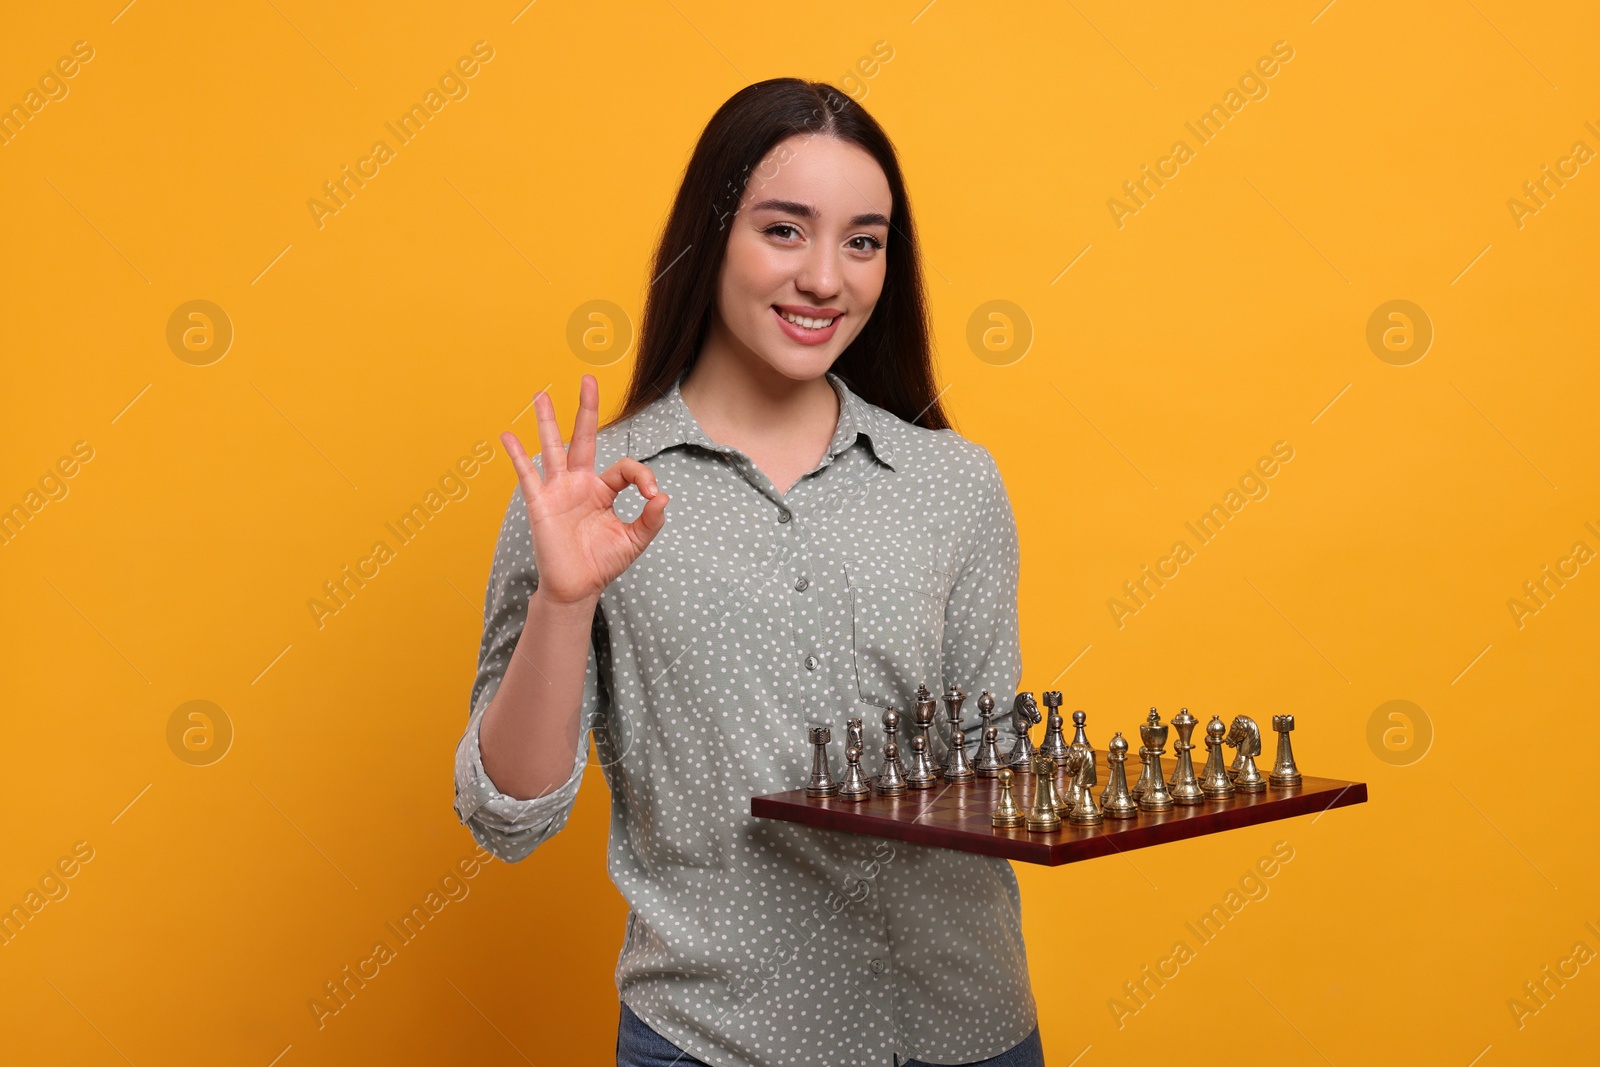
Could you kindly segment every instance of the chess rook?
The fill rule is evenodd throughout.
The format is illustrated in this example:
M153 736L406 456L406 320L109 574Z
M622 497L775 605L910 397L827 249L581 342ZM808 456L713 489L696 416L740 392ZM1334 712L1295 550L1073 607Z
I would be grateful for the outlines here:
M806 796L816 798L837 796L839 786L832 776L827 754L827 745L831 739L831 728L826 725L809 728L809 741L814 746L812 769L809 781L806 788Z
M1295 762L1290 740L1290 734L1295 728L1294 716L1290 714L1273 716L1272 723L1277 736L1277 744L1276 757L1273 768L1269 775L1270 784L1276 787L1293 787L1301 785L1302 777Z
M1035 772L1035 786L1033 804L1026 816L1025 827L1030 832L1049 832L1061 830L1061 820L1052 801L1052 785L1055 775L1054 760L1047 755L1036 755Z

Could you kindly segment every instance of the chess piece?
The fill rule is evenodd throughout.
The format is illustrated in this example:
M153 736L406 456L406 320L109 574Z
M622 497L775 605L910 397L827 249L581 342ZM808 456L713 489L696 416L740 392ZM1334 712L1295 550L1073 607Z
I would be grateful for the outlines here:
M847 769L844 781L838 792L838 799L855 802L864 801L870 798L872 794L870 783L862 772L860 764L862 749L858 744L851 744L846 748Z
M884 762L878 780L876 790L878 796L891 797L905 795L907 787L898 754L898 742L889 739L884 745Z
M1273 716L1272 721L1274 730L1277 734L1277 745L1276 758L1268 779L1272 785L1278 787L1295 787L1301 785L1302 777L1295 762L1290 740L1290 734L1295 728L1294 716L1290 714Z
M1061 830L1061 821L1052 800L1053 783L1055 775L1054 760L1047 755L1036 755L1035 772L1036 783L1032 807L1026 815L1025 825L1028 832L1049 832Z
M977 759L974 764L974 772L977 777L995 778L1005 762L997 743L998 730L993 721L994 711L996 702L988 691L983 691L978 701L979 714L983 725Z
M812 771L806 790L806 796L816 798L831 797L837 795L839 786L832 776L827 754L827 745L831 739L831 730L829 726L823 725L809 728L809 741L814 746Z
M1052 760L1051 773L1047 776L1047 781L1040 784L1046 784L1051 806L1058 816L1066 817L1070 814L1071 806L1070 801L1061 788L1060 779L1064 769L1054 765Z
M846 724L847 736L846 747L854 747L861 748L864 752L863 731L863 719L859 716L848 718Z
M1022 809L1017 805L1012 792L1013 772L1010 768L1002 768L996 773L999 780L1000 795L998 805L991 815L991 826L998 828L1011 828L1025 826L1026 816Z
M1103 820L1103 812L1092 791L1092 787L1097 784L1097 753L1085 743L1082 747L1075 741L1072 747L1083 754L1078 763L1075 785L1076 799L1069 814L1070 824L1088 826L1099 825ZM1083 712L1075 712L1075 721L1081 716Z
M932 788L938 782L938 769L927 756L927 736L919 735L912 738L911 744L913 753L911 763L911 767L906 776L906 783L908 788L916 790Z
M1129 746L1121 733L1117 731L1108 747L1108 785L1101 795L1100 802L1105 817L1121 819L1137 817L1139 808L1134 798L1130 795L1126 779L1125 766Z
M1149 755L1149 780L1139 798L1139 804L1142 811L1149 812L1167 811L1173 807L1173 800L1165 781L1161 762L1170 727L1160 723L1158 711L1152 707L1147 723L1140 725L1141 738Z
M1236 792L1247 794L1263 793L1266 789L1266 782L1253 760L1261 752L1259 729L1256 723L1247 716L1242 715L1234 717L1225 742L1237 749L1235 764L1239 769L1233 778Z
M1062 730L1063 721L1059 710L1062 700L1061 691L1048 691L1043 694L1044 703L1048 709L1047 730L1039 749L1040 754L1050 756L1059 768L1064 762L1067 755L1067 747Z
M899 737L898 739L899 713L897 709L890 707L884 711L882 718L886 742L895 744L897 754L894 761L896 768L896 777L903 782L906 776L906 770L904 764L898 756Z
M1072 721L1074 725L1075 734L1071 744L1080 744L1087 748L1092 748L1087 739L1085 730L1086 714L1081 710L1075 710L1072 714Z
M1001 753L997 739L998 728L992 723L984 727L984 739L980 746L980 754L974 772L977 777L996 778L1000 770L1005 768L1005 760Z
M1065 807L1061 814L1069 815L1079 802L1079 772L1087 751L1087 747L1074 744L1069 746L1067 756L1062 768L1067 784L1065 795Z
M1130 790L1130 797L1136 802L1148 786L1151 772L1148 750L1142 744L1138 751L1138 755L1141 763L1140 775Z
M944 767L944 780L949 783L965 783L973 781L976 775L966 754L966 740L961 721L961 710L967 696L952 683L942 698L946 706L949 729L949 746L948 757Z
M1170 794L1175 804L1187 806L1204 803L1205 796L1194 774L1191 753L1196 746L1191 743L1191 736L1198 720L1187 712L1187 708L1182 708L1170 723L1177 733L1178 739L1174 746L1175 758L1175 767L1170 783Z
M924 684L919 684L914 694L916 727L925 741L925 751L936 778L943 772L936 757L937 732L935 728L936 710L936 702Z
M1012 713L1014 733L1016 740L1006 764L1019 774L1031 774L1033 770L1033 760L1036 753L1030 734L1031 727L1042 720L1031 692L1018 692L1015 697Z
M1227 730L1219 716L1214 715L1206 727L1205 743L1208 749L1208 756L1201 780L1202 792L1207 799L1225 800L1234 796L1235 790L1232 780L1229 776L1222 748Z

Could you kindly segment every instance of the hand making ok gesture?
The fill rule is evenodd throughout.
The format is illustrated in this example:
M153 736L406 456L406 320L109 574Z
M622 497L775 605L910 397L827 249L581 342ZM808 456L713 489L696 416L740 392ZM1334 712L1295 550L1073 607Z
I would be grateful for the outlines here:
M624 457L598 475L594 469L599 404L597 379L587 373L581 379L578 409L570 445L563 445L553 403L545 391L534 399L541 450L542 476L515 435L507 430L500 438L517 472L528 515L540 594L559 604L577 604L597 600L601 592L635 560L664 525L668 496L658 488L654 473L640 461ZM617 495L632 483L647 501L641 514L631 523L623 523L612 509Z

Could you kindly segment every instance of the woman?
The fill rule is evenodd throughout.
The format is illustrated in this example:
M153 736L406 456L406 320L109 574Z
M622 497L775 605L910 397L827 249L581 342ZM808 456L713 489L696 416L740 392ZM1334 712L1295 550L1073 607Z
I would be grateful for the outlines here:
M859 105L825 84L778 78L740 90L712 118L695 148L656 254L632 383L617 419L598 431L598 385L584 375L570 445L564 446L549 396L535 398L542 457L535 465L512 433L501 436L518 474L491 573L471 716L457 753L457 812L481 843L507 862L521 859L564 826L584 772L590 731L612 796L608 867L630 910L618 964L618 1065L1042 1064L1014 873L1005 860L751 818L750 796L803 786L811 766L807 726L866 719L865 771L877 773L884 708L907 708L916 685L1010 694L1021 675L1016 609L1017 539L1010 502L990 453L950 431L933 383L915 228L897 160L885 133Z

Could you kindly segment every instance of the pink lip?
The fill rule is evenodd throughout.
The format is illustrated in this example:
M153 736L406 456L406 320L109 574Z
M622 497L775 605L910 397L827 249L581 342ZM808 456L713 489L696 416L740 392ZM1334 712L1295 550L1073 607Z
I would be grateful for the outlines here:
M773 307L773 313L780 326L790 338L800 344L813 345L823 344L830 340L836 331L842 318L843 312L833 314L833 321L828 327L818 330L809 330L790 322L780 314L777 307Z

